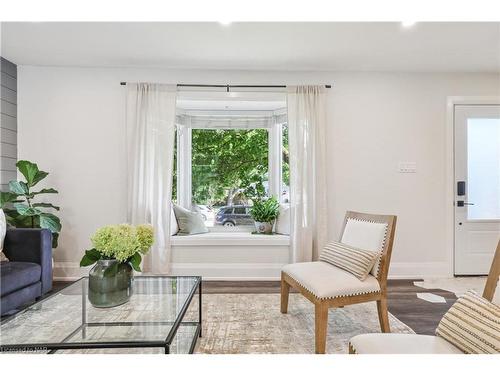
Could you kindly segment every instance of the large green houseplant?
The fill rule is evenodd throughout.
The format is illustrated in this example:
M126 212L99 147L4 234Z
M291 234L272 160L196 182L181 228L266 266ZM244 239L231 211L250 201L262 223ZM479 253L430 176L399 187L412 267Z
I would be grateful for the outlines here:
M61 228L60 219L49 210L59 211L60 208L50 203L40 201L42 196L46 194L57 194L58 192L52 188L46 188L35 191L33 188L49 174L39 169L36 164L26 160L20 160L16 164L19 171L24 177L25 181L19 181L13 180L9 182L9 192L0 192L0 206L4 211L8 223L17 228L42 228L49 229L53 235L52 247L56 249Z

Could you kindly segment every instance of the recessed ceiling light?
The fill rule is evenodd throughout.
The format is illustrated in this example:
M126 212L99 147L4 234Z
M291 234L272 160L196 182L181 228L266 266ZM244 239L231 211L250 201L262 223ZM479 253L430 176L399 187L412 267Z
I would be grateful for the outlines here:
M230 25L232 22L230 21L225 20L223 21L219 21L219 24L223 26L227 26L226 27Z
M415 25L417 23L414 21L402 21L401 23L403 27L408 28L409 28Z

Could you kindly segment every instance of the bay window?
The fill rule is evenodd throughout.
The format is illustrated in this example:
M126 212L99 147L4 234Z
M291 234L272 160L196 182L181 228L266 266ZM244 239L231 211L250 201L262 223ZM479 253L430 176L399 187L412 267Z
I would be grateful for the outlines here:
M279 100L248 100L228 96L222 99L212 100L178 100L176 142L173 199L180 206L200 213L211 231L254 231L253 221L249 214L253 196L276 196L281 202L287 202L289 177L287 129L286 124L286 105L282 96Z

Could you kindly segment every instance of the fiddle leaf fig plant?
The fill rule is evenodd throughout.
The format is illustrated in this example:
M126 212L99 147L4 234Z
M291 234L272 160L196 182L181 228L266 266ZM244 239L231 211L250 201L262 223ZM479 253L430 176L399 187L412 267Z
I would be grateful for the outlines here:
M47 202L38 202L41 195L48 194L58 194L57 190L50 188L46 188L35 191L33 188L48 175L48 172L41 171L35 163L25 160L20 160L15 164L19 171L24 177L25 181L19 181L13 180L9 182L9 192L0 192L0 206L4 211L8 223L13 226L19 228L42 228L49 229L53 235L52 247L56 249L58 242L58 237L62 227L59 218L53 213L47 210L52 210L59 211L59 207Z

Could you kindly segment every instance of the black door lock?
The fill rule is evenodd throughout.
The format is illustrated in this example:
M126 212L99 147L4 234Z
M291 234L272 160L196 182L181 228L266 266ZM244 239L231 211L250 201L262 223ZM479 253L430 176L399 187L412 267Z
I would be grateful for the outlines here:
M459 200L458 202L457 200L457 207L464 207L466 205L474 205L474 203L464 202L463 200Z

